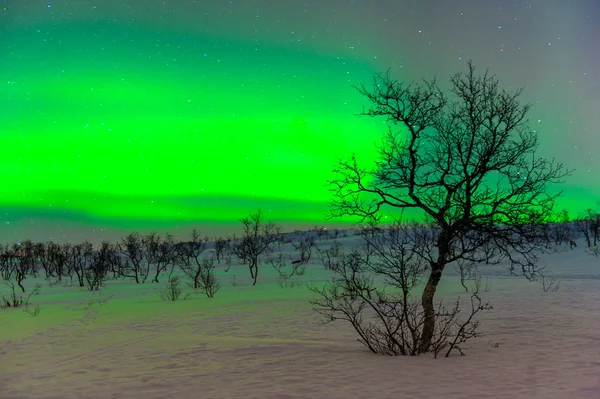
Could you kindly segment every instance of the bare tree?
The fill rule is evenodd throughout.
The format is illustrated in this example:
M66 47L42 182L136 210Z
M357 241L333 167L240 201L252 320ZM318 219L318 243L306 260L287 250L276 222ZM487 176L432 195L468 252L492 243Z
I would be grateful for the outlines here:
M310 287L320 298L309 301L314 305L314 310L323 316L324 324L340 319L350 322L359 336L358 340L375 354L419 356L425 318L425 313L414 298L414 291L423 279L427 279L428 262L423 255L434 245L433 232L429 229L397 223L385 230L377 229L369 230L362 235L364 244L361 251L354 249L348 254L341 254L340 261L333 270L332 280L322 288ZM481 310L490 309L489 304L482 304L479 292L479 280L474 277L475 283L471 288L471 311L466 320L459 321L460 297L449 310L440 302L435 313L435 327L431 345L436 357L443 349L447 357L454 349L463 354L460 344L481 334L476 331L479 324L472 317Z
M560 280L558 280L552 276L548 276L545 271L546 266L538 269L538 276L539 276L538 280L542 287L543 292L549 292L547 291L556 292L560 289Z
M120 241L118 245L119 249L123 254L125 258L118 273L123 277L134 278L137 284L141 283L145 283L149 273L149 264L144 239L137 233L131 233ZM144 270L144 263L146 264L146 268Z
M82 243L74 245L67 244L63 245L63 249L67 255L66 262L68 269L74 271L78 279L79 287L85 287L85 272L87 267L88 259L92 256L93 250L92 244L87 240Z
M214 275L214 260L201 257L206 249L206 244L208 241L208 237L201 238L197 231L193 229L190 242L181 243L177 248L177 255L180 267L184 273L192 282L194 289L203 289L208 298L212 298L220 288L220 284Z
M175 262L176 258L175 244L173 236L167 233L163 239L159 235L152 233L146 237L146 243L148 254L148 262L156 264L156 272L152 282L159 283L158 279L161 272L165 271L170 264L172 266L170 276L176 264Z
M14 272L13 259L15 255L12 247L8 244L0 245L0 274L3 280L7 281L10 280Z
M67 263L67 254L61 245L51 242L47 243L47 255L49 259L51 271L50 276L56 276L58 283L62 282L62 279L65 273L70 276L66 263Z
M586 210L586 216L590 222L589 227L591 234L593 238L593 244L595 247L599 241L600 243L600 213L593 210L590 208ZM600 205L600 201L598 204Z
M592 246L590 232L591 234L591 221L586 214L579 214L576 220L574 221L576 229L581 232L584 236L586 240L587 247L589 248Z
M45 277L49 278L53 275L52 264L51 259L48 253L48 245L40 242L34 245L34 255L37 259L40 265L44 269Z
M3 255L6 257L8 270L7 277L7 281L12 276L13 276L17 284L23 293L25 289L22 283L25 279L30 268L32 252L32 245L30 241L25 241L21 247L21 243L16 243L12 245L10 249L6 247Z
M382 206L416 210L438 228L435 239L435 251L428 257L429 277L421 296L424 318L419 347L421 353L431 350L435 324L434 296L445 266L461 258L476 262L482 261L485 256L479 249L487 241L493 242L510 261L509 271L514 274L517 267L526 278L534 278L538 253L544 251L538 226L543 224L552 211L556 198L563 193L548 194L547 183L561 183L561 178L571 173L563 170L562 164L536 156L538 144L537 133L529 128L526 117L531 105L523 105L518 101L523 89L510 93L499 88L497 79L487 73L478 77L470 61L467 72L451 75L450 99L439 89L435 80L406 85L392 79L389 73L376 76L372 88L362 85L357 88L371 102L371 106L361 114L369 116L382 116L387 119L389 129L379 148L379 160L373 168L359 167L355 155L349 160L340 160L331 184L334 198L331 204L331 217L358 216L360 220L379 219ZM477 231L482 239L468 240L468 233Z
M87 265L84 275L87 283L87 288L91 291L98 291L103 284L112 264L119 262L119 258L116 254L113 246L107 241L103 241L97 250L93 250L88 254Z
M38 274L39 268L39 263L35 254L35 243L28 239L20 243L20 252L19 269L21 269L21 272L25 274L30 274L37 278Z
M278 274L277 281L278 285L282 288L290 287L294 287L300 284L300 280L296 278L305 274L305 265L298 261L292 263L291 269L288 269L288 262L284 260L283 254L279 253L276 257L273 256L268 258L267 261Z
M320 258L326 270L335 270L339 263L342 252L343 244L336 240L334 240L332 244L328 248L322 249L317 248Z
M253 280L253 285L256 285L258 274L258 257L270 247L274 243L278 240L282 229L271 222L264 224L262 218L262 212L259 208L257 212L241 220L244 228L243 234L239 241L234 243L232 247L232 253L242 260L248 260L250 273Z
M296 240L292 240L291 243L295 250L300 252L300 258L292 263L305 264L309 262L312 254L312 249L315 244L315 236L311 235L301 236Z
M553 220L552 227L554 242L556 249L558 249L564 244L568 244L572 250L576 245L574 240L576 237L576 233L572 225L569 214L567 210L561 210L558 214L554 215Z
M220 260L224 255L230 243L230 239L227 238L217 237L215 239L215 257L218 263L220 264Z
M314 226L313 230L317 235L317 236L319 239L319 241L322 241L323 237L327 238L327 229L323 227L323 228L316 226Z

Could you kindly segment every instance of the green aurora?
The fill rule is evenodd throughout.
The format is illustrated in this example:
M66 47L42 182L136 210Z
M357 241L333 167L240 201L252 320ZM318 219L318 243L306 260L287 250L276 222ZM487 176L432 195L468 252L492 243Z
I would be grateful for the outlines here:
M108 230L120 237L127 229L170 231L218 225L230 226L259 207L267 211L268 218L287 227L324 225L330 197L326 182L337 159L355 152L364 166L375 161L375 144L386 130L384 121L357 116L365 102L352 86L369 80L384 68L379 64L348 54L337 53L204 35L171 29L164 31L97 21L93 23L61 23L40 22L26 29L16 26L2 30L2 45L9 50L0 56L1 82L0 144L2 176L0 201L3 229L7 238L33 235L35 239L82 240L73 236ZM579 205L567 196L559 204L570 209Z

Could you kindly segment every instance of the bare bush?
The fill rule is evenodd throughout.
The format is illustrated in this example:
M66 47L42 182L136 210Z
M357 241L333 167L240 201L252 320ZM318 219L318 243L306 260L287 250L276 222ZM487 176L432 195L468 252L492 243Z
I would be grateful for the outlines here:
M320 242L323 238L327 239L327 233L328 233L327 229L323 227L323 228L316 226L314 226L313 230L316 234Z
M422 255L430 245L428 232L396 224L385 231L372 231L367 235L363 235L364 245L362 251L354 249L347 255L342 254L331 281L322 288L310 287L320 298L311 301L314 310L322 316L325 324L339 319L350 322L359 336L358 340L372 352L379 354L416 356L424 352L420 349L424 337L422 331L425 315L418 300L413 299L413 292L425 277L428 270L428 262ZM460 344L480 335L476 330L479 325L472 317L481 310L492 308L487 304L481 304L478 279L472 291L471 299L472 309L465 321L459 323L458 316L460 312L459 299L450 311L440 302L436 311L436 323L428 350L436 356L445 348L447 357L454 349L463 354ZM375 278L383 279L383 287L381 280L376 285Z
M448 357L454 349L459 352L462 357L464 354L462 344L473 338L480 337L484 334L477 331L480 325L479 321L474 320L475 315L483 310L491 310L492 307L489 302L483 303L480 293L480 280L477 276L474 280L474 284L471 288L470 303L470 312L465 320L459 322L458 317L461 311L460 306L460 296L456 301L452 309L449 312L442 307L441 302L436 313L437 325L433 337L431 347L435 359L442 351L446 350L444 357Z
M235 274L232 274L230 279L231 283L231 286L234 287L240 286L244 286L245 284L237 280L237 278Z
M224 271L227 272L229 271L232 265L232 256L230 255L225 255L225 257L224 258L226 267L225 267Z
M291 267L288 260L284 259L283 254L280 253L277 257L269 257L268 262L278 274L277 279L277 284L282 288L294 287L300 285L301 283L298 277L305 274L305 265L300 262L292 262Z
M340 259L339 259L342 254L343 244L335 239L329 248L323 249L316 248L323 265L326 270L334 270L338 267Z
M15 285L10 281L4 283L9 287L11 291L8 296L2 295L0 297L0 309L12 308L16 308L20 307L24 305L27 306L32 296L38 295L41 287L38 283L35 287L25 298L21 295L17 295L15 291Z
M312 254L312 249L315 244L315 238L311 234L307 236L301 236L296 240L292 240L291 244L295 250L299 252L299 259L298 263L305 264L309 262Z
M545 271L546 265L545 267L540 268L536 280L540 282L543 292L549 292L547 291L556 292L560 289L560 280L557 280L555 277L546 275Z
M41 309L39 304L37 304L34 306L25 305L25 307L24 311L30 315L34 317L40 314Z
M173 275L169 277L167 282L164 288L160 290L158 290L158 294L160 298L164 301L177 301L181 296L183 291L180 286L180 282L178 276ZM187 299L190 294L187 294L183 299Z

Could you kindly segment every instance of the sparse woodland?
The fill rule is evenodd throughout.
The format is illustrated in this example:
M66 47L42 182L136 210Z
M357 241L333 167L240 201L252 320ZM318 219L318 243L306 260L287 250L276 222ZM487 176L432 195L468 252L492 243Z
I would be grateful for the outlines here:
M376 354L417 356L428 352L437 357L463 352L465 342L481 335L477 314L492 308L484 296L488 290L478 266L502 264L510 273L540 282L544 291L558 290L558 282L536 263L543 253L574 250L578 238L591 256L599 257L600 213L591 208L575 216L554 209L558 194L549 195L548 187L569 174L560 163L537 156L537 135L528 127L526 115L531 106L519 103L520 90L510 93L500 89L498 81L486 72L479 77L470 63L468 72L452 76L450 93L442 93L434 80L405 85L392 79L389 74L376 76L372 86L359 85L356 89L372 103L362 114L387 120L389 129L379 148L379 159L375 165L361 166L358 159L340 160L330 184L332 195L331 218L352 216L364 223L355 230L328 230L323 228L285 233L258 210L241 220L241 236L209 238L194 230L188 238L180 241L169 235L130 233L115 243L35 243L28 240L0 246L0 276L5 286L0 289L0 307L4 312L19 307L34 316L44 309L34 302L40 290L52 290L56 284L94 292L114 282L156 285L158 300L170 301L226 295L221 288L235 289L243 272L251 285L260 284L264 267L276 271L276 283L283 288L307 286L313 295L310 304L324 323L342 321L352 326L360 343ZM457 272L468 299L446 303L436 299L436 288L450 266ZM399 218L393 224L380 225L381 211L397 209L400 216L405 209L421 210L424 221L409 221ZM330 278L326 281L310 281L306 271L318 268L326 270ZM45 284L28 285L28 277L44 280Z
M34 299L43 290L52 291L56 285L67 286L73 290L100 291L107 285L120 282L157 285L157 300L174 301L201 297L214 298L225 285L234 290L246 274L248 284L260 284L258 269L271 267L276 273L276 283L282 288L306 286L316 295L310 301L322 322L345 321L353 327L360 342L374 353L390 355L419 355L424 316L422 304L418 299L430 271L428 256L435 251L435 238L439 231L435 226L396 222L387 226L364 226L356 230L329 230L316 227L312 230L278 234L262 243L270 242L252 264L238 248L237 256L231 247L249 245L243 239L234 237L210 239L193 230L188 240L176 241L170 236L129 234L117 243L104 242L96 246L86 243L79 244L33 243L29 241L1 246L0 251L0 277L5 284L0 289L0 310L4 311L19 308L34 316L44 309ZM462 354L464 341L482 335L476 315L492 307L484 298L489 289L474 263L462 260L452 263L468 296L463 303L457 300L448 304L438 301L435 307L436 322L429 352L436 356L447 356L453 351ZM547 239L540 242L546 251L572 251L578 239L589 255L598 257L600 213L590 210L573 220L537 225ZM543 291L559 291L561 282L540 267L532 280L539 283ZM492 245L481 246L489 265L507 259ZM326 282L309 280L306 271L312 268L326 270L332 278ZM259 221L259 230L253 229L251 238L260 236L262 217L258 211L247 220ZM27 284L28 277L43 280L43 284ZM222 281L227 274L232 276L231 281ZM217 252L223 261L217 264Z

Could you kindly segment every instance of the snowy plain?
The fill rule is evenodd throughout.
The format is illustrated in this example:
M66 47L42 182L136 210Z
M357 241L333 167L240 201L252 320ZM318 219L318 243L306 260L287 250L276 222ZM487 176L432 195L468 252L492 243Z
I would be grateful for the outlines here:
M491 284L491 290L483 295L494 307L478 314L484 336L470 341L465 347L466 357L455 353L449 358L386 356L372 354L358 342L352 326L344 321L323 325L308 300L315 296L305 285L283 289L276 284L276 272L269 266L261 263L258 284L252 288L246 265L234 264L226 274L221 266L216 270L223 286L212 300L200 295L176 302L163 302L156 293L167 278L163 274L160 284L136 284L123 280L108 280L100 293L91 293L78 287L48 286L45 280L28 277L24 284L29 291L37 282L43 285L40 295L32 298L31 303L40 305L40 315L33 316L18 309L0 310L0 399L198 398L257 399L325 398L338 399L367 398L521 399L600 399L600 259L585 252L585 242L579 238L577 247L542 256L538 265L547 265L546 273L560 279L559 291L543 291L540 283L510 276L502 266L480 266L480 272ZM468 299L450 268L438 287L438 296L452 301L458 296ZM328 279L329 274L314 253L302 281L317 284ZM359 237L340 239L346 249L359 243ZM233 274L244 286L231 286Z

